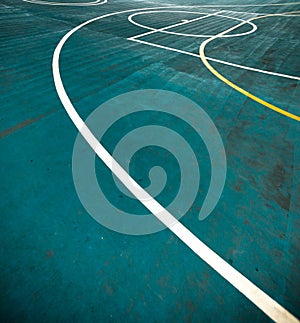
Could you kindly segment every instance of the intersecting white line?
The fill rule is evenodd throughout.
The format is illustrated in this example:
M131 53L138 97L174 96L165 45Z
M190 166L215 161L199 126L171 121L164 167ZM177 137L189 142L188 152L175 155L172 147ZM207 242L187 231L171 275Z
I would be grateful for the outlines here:
M166 31L166 30L180 26L181 26L197 21L202 20L209 17L217 15L217 14L223 12L221 11L209 14L186 21L171 25L158 29L152 28L148 28L152 30L151 31L131 37L129 40L133 40L136 38L144 37L145 36L155 33ZM133 16L132 14L128 19L131 23L136 24L132 19L132 15ZM147 12L144 13L147 14Z
M236 13L233 11L223 10L225 11L220 11L187 21L172 25L157 29L151 27L147 27L151 31L144 33L136 35L132 37L127 38L127 40L135 41L140 43L154 47L160 48L199 58L199 54L197 54L178 49L149 42L140 40L139 38L158 32L164 32L172 34L176 34L181 35L178 33L168 32L167 30L175 27L188 24L192 22L212 16L218 16L228 18L233 18L233 20L245 21L247 20L227 16L220 13L225 12L229 12ZM242 69L269 75L279 77L300 81L300 77L285 74L276 72L269 71L234 63L210 57L205 57L209 60L218 63ZM251 22L250 23L254 28L248 32L241 34L235 34L229 36L237 36L246 35L254 32L257 30L257 26ZM146 28L146 26L141 25L137 23L132 20L133 15L128 16L128 20L132 23L137 25L143 28ZM212 36L206 35L197 35L197 37L210 37ZM156 12L154 11L150 11L148 12L142 12L143 14ZM297 15L292 15L282 14L282 16L295 16ZM220 37L224 36L227 37L226 35L221 35ZM190 13L196 13L194 12L187 12ZM243 13L242 11L238 13ZM255 13L250 13L253 15ZM258 16L262 14L256 15Z
M208 15L202 17L189 20L173 25L158 29L146 26L136 22L133 19L134 16L139 15L152 13L156 13L158 11L148 11L144 12L140 12L129 16L128 19L131 23L139 27L150 30L153 32L148 32L131 37L132 38L138 38L152 34L158 32L175 35L182 36L201 38L211 37L214 35L205 35L191 34L187 34L169 31L169 29L179 26L188 24L195 21L214 16L222 17L243 22L246 20L221 14L224 11L215 12L210 14L204 13ZM247 23L252 26L253 29L247 32L240 34L224 35L225 38L230 37L236 37L249 34L257 30L257 26L251 22ZM167 12L182 13L183 11L166 10L162 10L158 13ZM194 12L186 11L186 13L199 14L203 14L203 12Z

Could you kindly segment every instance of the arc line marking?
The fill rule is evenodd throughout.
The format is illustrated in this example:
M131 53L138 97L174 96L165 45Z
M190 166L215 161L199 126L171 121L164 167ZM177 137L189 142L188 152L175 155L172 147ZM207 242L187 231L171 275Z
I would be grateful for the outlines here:
M143 37L154 33L166 31L166 30L180 26L181 26L197 21L202 20L209 17L217 15L217 14L222 12L223 11L219 11L219 12L208 14L205 16L198 17L191 20L185 21L175 24L165 27L158 29L152 28L148 28L146 29L151 29L151 31L132 37L133 39L137 37ZM132 18L134 15L135 14L128 16L128 20L133 24L138 25L132 19ZM143 14L151 13L150 11L148 12L143 12ZM141 27L144 28L146 27ZM199 14L201 14L200 12Z
M245 277L207 246L189 230L184 226L180 222L145 191L139 186L113 158L101 144L86 125L76 110L67 94L62 81L59 68L60 64L60 54L63 47L66 42L76 31L93 22L110 16L137 11L133 9L108 14L88 20L69 31L60 41L55 49L52 62L53 76L56 89L61 102L70 118L79 131L97 155L121 181L140 201L146 208L164 224L193 251L204 261L208 264L225 279L272 319L277 322L281 323L292 322L299 323L299 320ZM149 10L149 8L139 9L142 10Z
M243 65L238 64L206 56L206 59L212 61L222 64L242 69L251 71L284 78L296 80L300 81L300 77L297 76L274 72L260 69ZM136 35L132 37L127 38L127 40L133 41L154 47L161 48L167 50L176 52L187 55L192 56L199 58L200 55L189 52L161 45L137 39L139 38L162 30L160 29L155 29L151 27L147 27L149 29L152 31ZM257 26L253 24L255 28L246 33L242 34L242 35L246 35L254 32L257 30ZM128 16L128 20L132 23L138 25L138 24L132 20L133 15ZM228 16L221 15L215 12L214 15L222 16L228 18ZM168 29L173 26L168 26L161 29ZM297 16L293 15L281 14L284 16ZM141 28L146 28L145 26L139 25ZM239 34L235 34L235 36L242 36ZM247 20L239 19L241 21L245 21ZM186 12L189 13L196 13L194 12ZM172 12L178 12L177 10ZM185 22L186 25L189 22ZM145 13L150 13L148 12L142 12ZM223 10L226 12L228 10ZM150 12L155 12L154 10ZM229 12L234 12L233 10ZM202 37L207 37L206 35ZM172 11L167 11L170 12ZM265 15L267 14L262 14Z
M100 5L104 4L108 2L108 0L98 0L90 2L79 3L75 3L57 2L44 1L36 0L24 0L22 1L34 4L49 5L66 6L87 6Z
M254 95L242 88L237 85L226 78L210 65L205 55L205 48L207 44L223 35L228 33L244 25L247 22L243 22L226 30L221 33L210 38L204 41L199 48L199 52L200 58L205 66L207 67L209 71L226 84L242 94L270 109L287 117L300 122L300 116L298 116L280 108ZM263 16L252 18L247 21L259 20L257 19L279 16L285 16L285 12L280 14L270 14ZM288 15L294 12L287 12ZM297 10L295 13L299 13Z
M158 32L162 32L168 34L181 36L201 38L208 37L212 37L212 35L200 35L188 34L173 32L167 30L169 29L183 25L189 24L189 23L213 16L224 17L233 20L242 21L246 20L221 14L224 10L217 12L209 14L205 13L208 16L204 16L190 20L186 21L173 25L167 26L163 28L157 29L140 24L133 20L133 16L140 15L150 13L154 13L158 11L149 11L136 13L129 16L128 19L131 23L139 27L146 29L151 30L150 32L142 33L130 38L137 38L149 35ZM257 30L257 26L250 22L248 24L252 25L252 30L241 34L224 35L223 37L235 37L247 35L252 33ZM183 11L165 10L161 10L160 12L183 12ZM185 11L187 13L200 14L204 14L201 12L195 12Z

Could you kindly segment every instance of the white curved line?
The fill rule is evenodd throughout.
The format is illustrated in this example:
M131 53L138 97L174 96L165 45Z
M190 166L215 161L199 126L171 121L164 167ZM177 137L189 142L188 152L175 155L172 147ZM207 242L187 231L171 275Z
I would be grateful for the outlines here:
M66 6L88 6L99 5L107 3L108 0L96 0L92 2L76 3L54 2L47 1L33 0L24 0L22 1L35 4L48 5Z
M189 11L175 10L158 10L160 11L154 10L156 11L150 10L152 11L139 12L132 14L128 16L128 21L137 26L143 28L147 30L156 31L154 32L162 30L166 28L172 28L170 26L163 28L158 28L158 29L148 26L143 25L133 20L133 17L139 15L146 14L167 12L182 13L201 14L207 15L216 14L214 13L209 13ZM201 17L198 18L204 18L207 16L203 16ZM185 24L189 22L187 22L182 23Z
M185 11L161 10L159 11L149 11L138 13L133 14L128 17L129 22L139 27L152 31L153 32L145 33L137 36L131 37L133 38L145 36L151 33L159 32L169 34L188 37L202 38L207 37L213 37L213 35L208 35L202 34L204 35L191 34L179 33L166 30L183 25L212 16L217 16L226 18L243 22L247 20L234 17L232 17L221 14L222 11L214 13L209 13L197 12ZM133 20L134 16L152 13L156 13L157 12L164 12L173 13L171 12L180 13L205 14L208 16L202 16L198 18L182 22L183 23L173 25L158 29L143 25ZM225 38L243 36L253 33L257 30L257 26L251 22L247 22L247 24L251 25L252 29L247 32L238 34L226 35L222 36Z
M135 11L136 9L107 14L87 21L81 24L70 31L63 37L55 49L52 64L54 81L57 92L62 103L71 120L88 143L97 155L122 182L140 201L145 207L165 225L203 260L265 313L275 321L284 323L289 322L299 322L298 319L260 289L208 247L183 225L135 182L113 158L97 139L86 125L77 112L66 92L60 75L59 64L60 54L63 47L66 42L76 31L89 24L98 20L111 16ZM149 10L149 8L141 9L142 10Z

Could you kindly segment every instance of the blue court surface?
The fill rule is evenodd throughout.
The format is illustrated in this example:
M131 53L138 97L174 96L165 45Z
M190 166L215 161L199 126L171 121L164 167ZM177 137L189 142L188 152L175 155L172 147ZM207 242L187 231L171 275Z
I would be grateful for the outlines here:
M300 2L276 0L214 0L91 0L1 0L1 108L0 131L1 168L0 283L1 291L0 322L270 322L299 322L300 314L300 53Z

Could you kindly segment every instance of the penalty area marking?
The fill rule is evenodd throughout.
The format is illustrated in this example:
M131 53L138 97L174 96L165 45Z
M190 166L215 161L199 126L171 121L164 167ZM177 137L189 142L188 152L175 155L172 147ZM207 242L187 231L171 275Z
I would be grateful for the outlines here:
M24 0L22 1L35 4L48 5L67 6L87 6L100 5L104 4L108 2L108 0L98 0L90 2L77 3L55 2L46 1L36 0Z
M79 25L68 32L60 41L54 51L52 64L53 76L56 89L63 106L70 118L81 134L97 155L143 205L193 251L233 286L238 290L274 321L281 323L292 322L299 323L299 320L254 284L207 246L197 237L154 199L118 164L92 133L78 113L70 100L64 87L60 73L60 54L64 45L71 36L80 29L93 22L115 15L133 12L138 9L132 9L107 14L89 20ZM154 8L139 9L140 10L150 10ZM155 9L161 9L166 7L159 7Z

